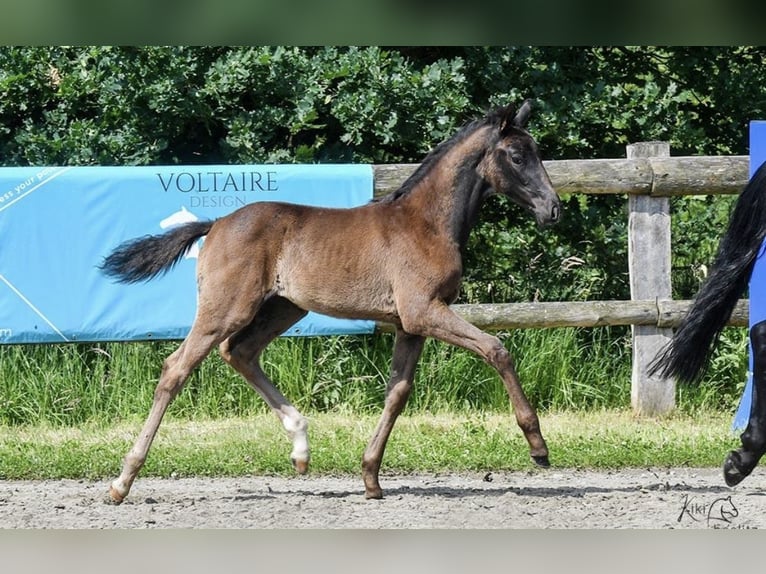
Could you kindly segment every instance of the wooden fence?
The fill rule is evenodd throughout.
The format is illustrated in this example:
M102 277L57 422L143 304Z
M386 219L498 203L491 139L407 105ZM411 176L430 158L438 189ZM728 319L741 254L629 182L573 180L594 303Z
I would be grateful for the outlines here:
M626 194L629 203L628 250L631 301L548 302L477 305L453 305L454 309L469 321L485 330L525 328L584 327L631 325L633 330L633 359L631 389L631 402L635 412L647 415L663 415L675 407L675 381L648 376L647 365L657 350L668 341L674 327L688 310L691 301L672 301L670 290L670 257L671 249L669 197L686 195L739 194L747 183L749 176L749 156L702 156L670 157L668 144L661 142L645 142L627 146L626 159L558 160L543 162L559 194ZM395 190L416 168L418 164L374 165L375 196L379 197ZM748 326L748 300L741 300L728 323L733 326ZM380 324L379 331L390 330L389 326Z

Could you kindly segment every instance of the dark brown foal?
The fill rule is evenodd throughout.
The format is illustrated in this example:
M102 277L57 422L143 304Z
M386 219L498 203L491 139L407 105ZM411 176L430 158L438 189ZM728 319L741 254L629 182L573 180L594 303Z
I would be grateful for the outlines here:
M394 324L397 333L383 415L362 457L363 477L367 498L381 498L379 473L388 437L411 392L416 367L426 336L471 350L496 369L506 386L518 423L529 444L531 457L540 465L548 466L548 453L536 413L523 392L509 354L499 339L483 332L456 315L449 306L457 296L463 271L462 256L469 234L488 195L503 194L530 212L541 226L559 220L560 202L543 167L535 142L524 128L530 113L529 101L517 109L501 108L472 123L433 150L400 189L381 200L351 209L330 209L270 202L252 203L214 222L192 222L161 235L137 239L120 246L106 259L103 270L126 282L146 280L170 268L200 236L207 236L198 261L198 310L192 329L177 351L166 359L150 413L136 443L125 458L122 473L112 484L111 497L118 502L124 499L145 460L165 410L192 371L217 344L223 356L271 406L293 441L291 458L298 473L307 471L310 456L306 420L265 375L258 362L264 348L309 311L345 318L369 319Z

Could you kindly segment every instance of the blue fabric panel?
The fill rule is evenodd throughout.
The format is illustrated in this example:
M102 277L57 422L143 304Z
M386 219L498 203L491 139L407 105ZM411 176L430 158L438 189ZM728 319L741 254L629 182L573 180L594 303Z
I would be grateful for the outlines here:
M52 167L0 168L0 343L37 343L79 341L117 341L184 338L189 331L196 309L196 250L192 250L171 272L148 282L129 285L115 283L96 268L119 243L142 235L157 234L182 221L216 219L250 202L270 200L334 207L351 207L371 201L373 190L371 165L239 165L235 166ZM368 333L374 331L374 322L340 320L311 313L286 334L291 335L316 335Z

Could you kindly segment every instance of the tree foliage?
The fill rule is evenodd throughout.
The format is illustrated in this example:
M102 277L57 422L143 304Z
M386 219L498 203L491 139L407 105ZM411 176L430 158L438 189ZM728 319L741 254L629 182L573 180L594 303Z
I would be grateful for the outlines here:
M490 107L533 96L538 104L530 126L546 159L624 157L628 142L668 140L673 154L747 154L749 120L766 117L766 68L762 64L766 48L758 47L248 47L0 47L0 150L3 165L115 165L309 162L418 163L432 147ZM564 197L565 217L559 225L543 232L507 201L492 200L469 247L464 298L476 301L499 300L628 298L626 216L624 197ZM709 261L728 217L729 198L674 199L675 262L695 275ZM691 296L698 286L693 279L679 285L680 295Z

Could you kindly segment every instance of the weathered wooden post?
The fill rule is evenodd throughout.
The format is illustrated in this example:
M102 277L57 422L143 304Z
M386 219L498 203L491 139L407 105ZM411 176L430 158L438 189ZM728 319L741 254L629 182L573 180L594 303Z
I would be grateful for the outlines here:
M631 300L650 300L671 299L671 234L669 198L651 196L651 190L649 195L629 194L628 253ZM636 413L644 415L663 415L675 408L675 382L671 379L648 375L648 365L659 349L669 342L672 335L672 329L646 325L632 325L632 361L631 404ZM670 157L669 144L665 142L646 142L627 145L627 159Z

